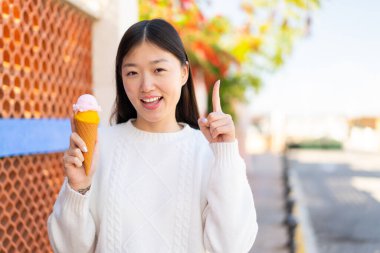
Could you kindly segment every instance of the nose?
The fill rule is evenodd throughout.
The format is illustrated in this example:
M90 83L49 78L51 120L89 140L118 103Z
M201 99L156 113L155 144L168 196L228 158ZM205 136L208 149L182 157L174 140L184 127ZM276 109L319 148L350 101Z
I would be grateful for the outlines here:
M154 78L152 76L148 74L144 74L144 75L141 85L141 91L144 92L149 92L155 89Z

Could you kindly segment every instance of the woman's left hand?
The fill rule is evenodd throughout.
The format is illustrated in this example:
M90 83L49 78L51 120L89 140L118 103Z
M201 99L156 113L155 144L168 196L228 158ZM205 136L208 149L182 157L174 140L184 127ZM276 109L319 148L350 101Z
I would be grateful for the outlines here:
M198 121L199 126L201 131L210 143L221 142L231 142L235 141L235 127L231 115L223 113L221 106L220 99L219 91L220 87L220 80L215 82L213 89L212 98L213 111L205 118L200 118Z

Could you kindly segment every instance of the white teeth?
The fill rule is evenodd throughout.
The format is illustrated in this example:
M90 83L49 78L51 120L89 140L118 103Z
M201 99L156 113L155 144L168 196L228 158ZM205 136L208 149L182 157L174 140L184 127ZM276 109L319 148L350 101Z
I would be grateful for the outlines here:
M161 98L159 97L153 97L155 98L142 99L143 101L149 103L157 101Z

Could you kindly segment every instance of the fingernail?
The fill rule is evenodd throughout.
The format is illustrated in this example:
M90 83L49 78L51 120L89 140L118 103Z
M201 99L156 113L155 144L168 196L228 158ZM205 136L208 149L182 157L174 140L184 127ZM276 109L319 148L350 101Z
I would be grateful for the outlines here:
M207 119L206 118L202 118L201 121L203 123L207 123Z
M87 147L85 146L82 148L83 152L88 152Z

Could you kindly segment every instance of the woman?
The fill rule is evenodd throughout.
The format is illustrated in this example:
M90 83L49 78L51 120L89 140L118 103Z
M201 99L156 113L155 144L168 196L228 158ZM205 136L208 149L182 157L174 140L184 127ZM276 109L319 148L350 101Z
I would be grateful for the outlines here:
M74 132L71 136L69 149L64 153L64 165L66 178L48 221L49 236L53 249L57 252L130 252L134 253L185 252L248 252L254 242L257 232L256 214L251 190L247 180L245 164L239 154L234 125L230 116L222 112L219 95L219 82L215 83L213 90L213 111L205 118L199 119L188 58L178 33L168 22L160 19L137 22L126 31L119 45L116 60L116 78L117 92L113 117L117 124L99 130L96 158L90 174L86 177L82 164L85 145L82 139Z

